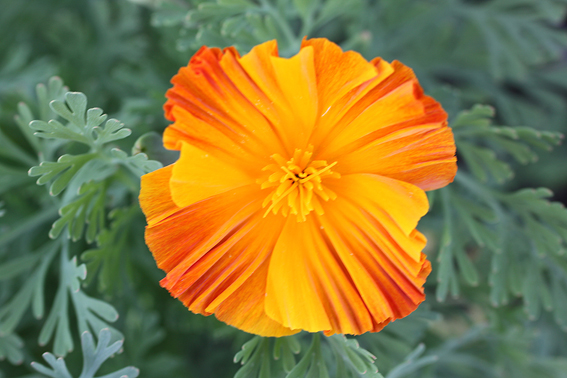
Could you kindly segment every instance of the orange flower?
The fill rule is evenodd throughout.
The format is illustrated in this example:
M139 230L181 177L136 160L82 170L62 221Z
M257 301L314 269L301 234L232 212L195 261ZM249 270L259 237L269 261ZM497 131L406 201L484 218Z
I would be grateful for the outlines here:
M415 229L418 221L429 210L425 191L443 187L452 181L456 172L455 144L441 105L424 94L411 69L398 62L388 63L379 58L368 62L356 52L345 52L327 39L304 40L300 52L292 58L279 58L275 41L265 42L241 57L234 48L220 49L203 47L172 80L174 86L167 92L166 117L174 122L163 134L166 148L182 151L178 162L142 177L140 203L147 218L146 241L159 267L168 274L160 283L193 312L206 315L215 314L218 319L245 331L265 336L289 335L301 331L353 334L378 331L391 321L409 315L424 299L423 284L431 269L422 251L427 239Z

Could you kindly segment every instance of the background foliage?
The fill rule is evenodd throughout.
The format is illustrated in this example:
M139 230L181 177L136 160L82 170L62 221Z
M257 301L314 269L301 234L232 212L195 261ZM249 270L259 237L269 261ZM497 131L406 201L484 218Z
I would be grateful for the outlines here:
M239 377L262 377L567 377L567 212L561 202L567 201L567 149L559 144L567 127L567 0L208 0L0 0L0 113L0 377ZM191 314L157 285L161 275L143 241L144 218L137 203L140 176L177 158L160 147L160 134L166 125L161 108L169 80L202 44L222 47L234 45L243 53L257 43L277 38L282 56L295 54L304 35L330 39L369 58L398 59L414 69L427 93L437 98L449 113L458 148L459 172L453 185L429 194L432 210L418 226L430 239L426 251L435 265L426 286L428 298L415 313L386 327L382 332L353 338L305 334L275 340L251 336L208 318Z

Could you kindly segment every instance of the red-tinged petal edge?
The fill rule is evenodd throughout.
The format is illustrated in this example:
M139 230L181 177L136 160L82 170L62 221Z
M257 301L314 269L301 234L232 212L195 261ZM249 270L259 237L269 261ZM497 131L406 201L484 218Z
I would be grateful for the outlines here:
M392 62L394 72L367 93L340 119L324 141L324 149L320 150L318 158L340 161L335 170L343 174L354 173L373 173L405 181L418 186L424 190L438 189L452 182L457 170L454 138L451 130L447 125L447 115L438 102L424 95L412 70L398 62Z
M146 230L146 241L159 267L168 274L160 283L175 297L179 298L191 311L205 315L216 313L218 318L245 331L270 336L283 336L298 332L285 327L266 316L263 309L264 291L258 291L266 280L266 268L269 255L278 234L272 231L273 223L262 222L259 200L250 195L250 188L241 188L209 198L184 208L177 208L169 198L168 205L159 205L162 198L168 197L168 185L153 186L172 174L171 169L145 177L146 182L151 179L153 189L144 189L141 197L146 213L152 220ZM163 213L158 213L149 201L155 201L156 209L162 209ZM234 312L235 307L243 310Z

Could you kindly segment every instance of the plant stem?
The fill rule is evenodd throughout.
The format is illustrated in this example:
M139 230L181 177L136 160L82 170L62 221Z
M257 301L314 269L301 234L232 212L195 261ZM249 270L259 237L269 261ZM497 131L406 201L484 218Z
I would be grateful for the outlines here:
M58 205L43 210L27 219L22 223L10 230L4 233L0 237L0 246L8 243L20 236L31 229L40 225L50 219L56 217L59 207Z

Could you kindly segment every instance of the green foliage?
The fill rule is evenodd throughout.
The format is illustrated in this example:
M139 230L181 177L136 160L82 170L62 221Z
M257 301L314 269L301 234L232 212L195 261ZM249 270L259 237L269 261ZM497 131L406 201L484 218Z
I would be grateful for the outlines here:
M341 377L357 377L362 375L374 378L383 378L374 364L376 357L369 352L359 346L359 343L353 339L348 339L342 335L331 336L328 340L334 352L337 363L336 370L334 376ZM312 367L316 362L312 357Z
M104 226L104 204L106 188L105 182L89 182L81 186L79 190L77 199L61 208L60 211L61 218L54 223L49 234L50 238L57 238L65 227L67 227L70 237L75 241L81 239L86 221L88 225L86 237L87 242L92 242L100 231ZM53 184L52 189L51 193L53 193Z
M24 343L14 331L23 322L29 307L37 320L43 318L45 304L44 293L49 268L55 257L59 254L59 283L50 309L37 338L41 347L53 341L53 354L63 357L74 349L70 307L74 310L78 333L86 332L82 341L86 368L80 377L92 377L104 359L121 347L122 340L108 349L93 351L91 331L96 333L104 329L105 340L99 340L99 346L106 348L110 337L115 340L123 339L122 334L108 324L118 320L118 314L113 306L80 290L80 283L87 277L85 264L77 265L76 257L69 258L70 248L68 237L75 241L81 240L86 227L86 243L92 243L104 230L110 189L115 197L118 193L115 182L131 181L152 170L161 167L160 163L148 160L144 153L130 156L117 148L112 144L132 134L116 119L107 120L101 109L95 108L87 110L86 96L81 93L67 92L60 78L52 78L46 86L38 85L36 90L40 120L33 120L32 106L21 103L16 121L39 159L56 155L77 143L85 145L89 150L79 154L64 154L55 161L43 161L29 170L29 176L40 176L37 185L51 183L48 194L54 199L61 217L53 223L49 236L54 242L45 242L37 251L19 256L0 263L1 280L10 282L27 276L20 288L0 308L0 330L2 356L7 356L12 363L22 363ZM25 233L33 233L35 228L52 219L54 207L48 207L43 215L34 215L3 235L0 244L9 244ZM48 353L44 356L54 369L50 372L39 364L37 369L48 376L59 377L70 376L63 362L56 362L52 354ZM24 164L32 160L31 155L5 136L11 149L6 154ZM110 376L122 376L124 372L136 377L138 372L127 367ZM108 233L102 236L102 243L113 243ZM64 193L60 201L53 198ZM27 125L36 132L32 136ZM128 186L137 190L137 184ZM26 182L18 181L14 186Z
M115 353L121 349L124 340L117 341L110 345L111 334L108 329L102 328L98 337L98 343L95 348L93 337L87 330L81 336L81 341L84 361L82 370L78 378L93 378L102 364ZM57 359L50 353L46 353L42 356L51 368L38 363L32 363L32 367L44 375L55 378L72 378L63 359ZM139 373L138 369L131 367L127 367L103 376L106 378L132 378L137 377Z
M454 297L460 294L459 286L460 278L469 285L479 285L479 273L470 257L471 253L490 253L491 268L488 274L488 281L491 287L490 300L493 306L507 305L513 297L523 297L525 310L532 321L539 317L542 307L548 311L554 310L556 321L567 331L564 307L567 279L567 258L564 253L567 242L567 211L562 204L547 200L553 194L547 189L524 189L514 192L502 192L486 185L489 172L495 182L501 183L512 176L512 168L507 162L497 159L497 152L503 152L523 164L537 159L530 146L548 150L559 143L563 136L559 133L541 132L525 127L499 127L491 125L492 108L477 106L470 111L461 113L453 122L457 147L463 158L460 171L456 179L458 185L442 189L440 193L445 223L439 256L437 299L444 302L449 291ZM490 143L490 148L482 146L482 139ZM479 181L464 172L468 168Z
M25 255L19 258L13 259L1 265L0 270L2 280L8 280L16 276L28 273L31 278L18 290L11 300L4 304L0 312L0 335L9 334L13 332L23 316L31 304L33 315L37 318L43 317L44 313L44 295L43 288L45 284L45 277L50 264L57 251L57 245L53 243L43 245L45 246L33 254Z
M65 101L53 100L49 104L52 113L66 120L66 125L54 118L48 121L34 120L29 122L29 127L36 131L34 135L41 138L81 143L89 147L89 151L78 155L64 154L54 162L44 161L28 170L30 176L38 176L37 185L51 183L49 193L53 196L57 196L67 189L67 194L60 209L61 218L54 223L49 235L56 239L65 228L68 236L75 241L82 237L86 221L87 225L87 242L92 242L104 226L104 210L106 193L113 180L122 174L119 167L124 166L135 175L140 176L161 167L160 162L148 160L146 155L141 153L131 156L120 150L107 145L118 140L128 137L132 132L115 118L106 121L107 117L100 108L87 109L87 99L84 94L77 92L68 92L64 95ZM51 80L48 93L56 95L64 85L56 78ZM45 103L48 96L38 87L37 93L43 92L39 97L40 103ZM44 111L46 115L50 112Z
M21 338L14 334L9 334L5 335L0 335L0 361L7 358L10 363L15 364L21 364L23 360L23 354L22 352L23 342Z
M495 78L501 78L505 76L522 77L527 75L527 66L543 63L560 57L567 39L562 31L549 28L546 23L556 24L562 21L560 16L565 7L560 2L545 0L540 2L500 0L472 6L458 1L449 1L452 7L452 13L457 16L455 21L465 21L471 29L471 33L481 36L484 43L483 49L487 57L490 71Z
M118 314L112 306L100 300L87 296L80 288L80 281L86 279L86 267L82 265L77 266L76 257L68 261L64 259L67 254L65 243L61 256L60 281L53 305L40 333L38 343L45 346L53 337L54 343L54 353L59 356L64 356L73 350L73 343L69 320L69 297L71 299L77 320L78 329L82 332L91 330L110 329L115 339L122 338L121 333L109 326L107 322L115 322L118 318Z
M203 45L225 47L227 39L243 53L259 43L272 39L278 39L280 54L285 57L296 53L304 36L313 34L331 22L341 24L355 16L362 8L362 1L350 0L347 8L343 2L336 0L325 1L311 0L284 1L280 0L219 0L198 2L194 7L184 2L160 1L152 4L156 9L152 19L152 25L160 27L169 27L176 26L180 29L176 47L182 50L190 49L194 50ZM300 24L301 28L294 28L292 24Z
M100 292L105 292L111 295L113 291L117 290L118 283L120 282L121 266L121 251L128 249L128 239L129 223L135 215L139 215L137 207L132 207L128 209L115 209L109 214L109 218L113 220L109 229L105 229L97 236L97 247L86 251L81 255L81 259L87 263L88 270L93 278L98 272L98 288Z
M278 338L272 343L270 339L256 336L244 344L241 350L234 357L235 362L239 362L242 366L235 375L235 378L265 378L275 376L279 376L287 378L313 377L320 378L336 377L353 378L362 376L378 378L382 377L374 364L375 356L359 346L358 342L353 339L348 339L342 335L336 335L324 338L324 343L321 343L321 337L318 333L311 336L311 342L297 362L294 355L301 353L301 345L296 336Z
M451 125L454 131L459 152L463 157L466 165L481 182L487 182L489 176L500 184L513 177L513 170L508 162L497 159L496 152L504 152L521 164L535 163L538 157L532 149L534 147L548 151L559 144L563 138L563 134L556 132L540 131L527 127L504 127L491 125L494 114L494 109L488 106L477 105L470 110L459 113Z
M358 338L361 344L377 358L375 364L383 371L388 372L387 378L391 378L389 374L394 374L398 376L404 376L407 372L418 371L422 367L437 361L435 355L427 354L423 355L426 350L422 343L426 334L432 323L439 323L444 321L441 314L430 311L427 307L426 303L407 317L396 321L388 326L377 334L367 334L363 335Z
M144 311L138 308L134 309L130 309L126 315L126 321L127 327L125 331L126 338L128 341L128 347L125 351L129 361L141 370L144 375L157 377L162 376L183 376L186 372L182 359L178 356L170 353L163 348L156 348L156 346L161 344L168 336L166 330L162 327L161 318L157 312L153 312L149 310Z
M234 378L249 377L269 377L272 373L272 359L281 363L281 367L275 369L277 371L283 369L287 374L287 378L297 366L294 355L300 353L301 347L297 339L293 336L277 338L272 348L270 339L256 336L242 346L242 350L237 353L234 358L234 363L240 363L242 366L236 374ZM315 338L319 339L319 335Z

